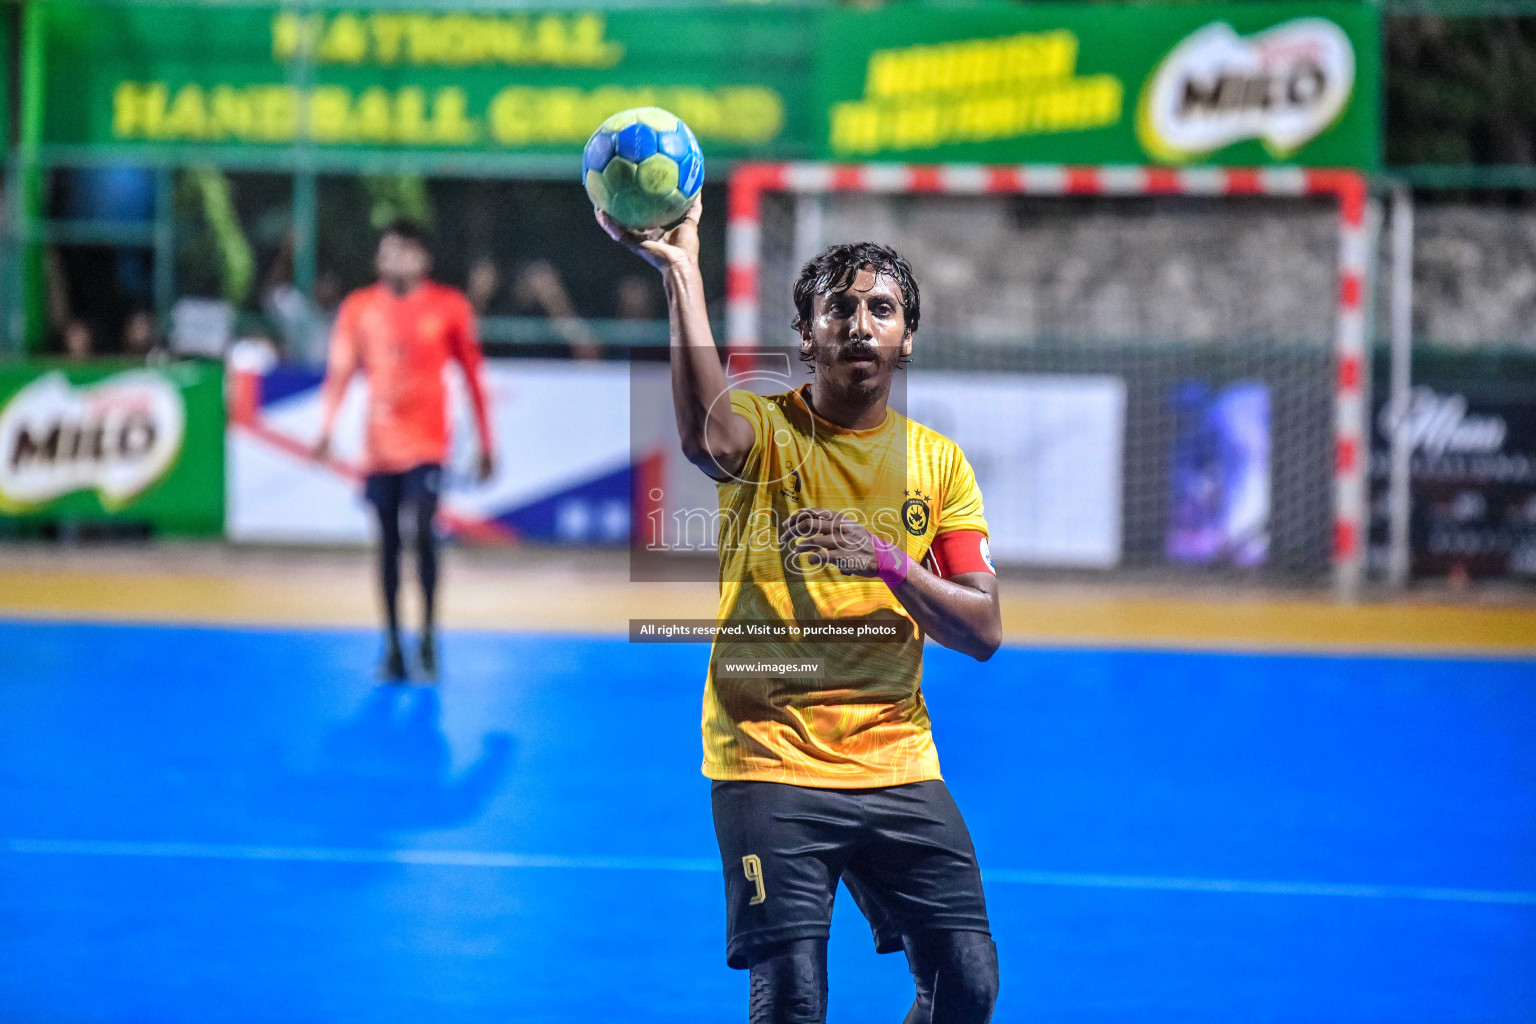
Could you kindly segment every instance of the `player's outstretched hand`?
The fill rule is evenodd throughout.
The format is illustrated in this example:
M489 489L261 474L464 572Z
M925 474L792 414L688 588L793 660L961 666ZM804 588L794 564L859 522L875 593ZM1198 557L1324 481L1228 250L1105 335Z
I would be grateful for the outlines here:
M802 509L785 519L780 529L780 543L789 546L792 556L807 555L812 566L834 565L843 575L874 577L878 572L878 560L869 532L849 514L832 512L825 509Z
M669 230L657 228L640 230L625 228L602 210L594 210L598 223L609 236L661 271L697 268L699 248L698 226L702 212L702 195L693 201L681 222Z

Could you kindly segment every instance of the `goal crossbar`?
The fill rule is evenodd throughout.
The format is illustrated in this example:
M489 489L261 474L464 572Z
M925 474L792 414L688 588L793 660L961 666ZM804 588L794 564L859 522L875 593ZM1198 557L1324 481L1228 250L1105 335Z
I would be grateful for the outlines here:
M1366 454L1366 302L1371 266L1366 215L1368 191L1365 178L1353 170L1288 167L1182 169L1134 166L918 164L748 163L738 165L730 181L727 232L727 325L730 346L752 346L758 343L762 197L765 193L816 194L843 192L906 194L1093 196L1324 197L1338 205L1339 243L1336 327L1334 337L1335 418L1332 558L1337 583L1346 594L1356 591L1363 577L1367 480Z

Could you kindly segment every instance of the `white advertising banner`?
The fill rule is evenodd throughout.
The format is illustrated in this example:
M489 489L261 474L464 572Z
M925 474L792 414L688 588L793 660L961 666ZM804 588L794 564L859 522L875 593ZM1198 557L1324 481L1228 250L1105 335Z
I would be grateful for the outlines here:
M629 371L625 364L492 360L484 370L498 457L496 476L482 485L474 479L476 453L475 430L458 370L448 370L454 438L445 477L441 523L448 532L482 541L514 543L525 538L554 543L624 544L630 533ZM320 427L320 371L303 367L277 367L262 373L233 372L227 451L227 534L232 540L250 542L343 544L368 542L372 535L371 514L362 497L358 465L362 450L365 382L355 379L339 412L331 462L321 465L308 456Z
M714 484L680 457L665 364L637 365L638 382L627 364L504 360L487 362L485 375L498 451L498 472L486 485L474 481L475 435L458 371L449 370L454 430L441 513L446 532L479 541L615 545L627 544L636 515L635 481L655 481L654 497L641 496L644 515L666 515L681 507L714 507ZM954 439L970 459L983 493L994 558L1001 562L1066 567L1111 567L1121 553L1121 473L1126 395L1119 377L923 371L908 376L908 415ZM261 373L232 371L227 453L227 535L237 542L363 544L372 538L371 512L363 501L358 463L362 448L364 381L355 380L340 410L331 463L318 464L308 456L320 424L319 371L278 366ZM631 445L631 394L656 407L632 425L646 436Z
M1120 377L923 371L908 374L908 416L954 439L969 459L983 495L993 558L998 562L1058 567L1109 568L1119 563L1121 551L1122 465L1127 390Z
M954 439L971 462L983 495L993 558L999 562L1053 567L1106 568L1119 564L1122 550L1122 467L1127 400L1125 382L1117 376L913 371L905 379L908 416ZM714 510L717 501L713 482L683 459L672 432L669 385L663 375L636 389L648 410L636 419L662 440L664 463L659 475L665 483L664 507L649 514L664 515L675 536L686 532L678 517L693 509Z

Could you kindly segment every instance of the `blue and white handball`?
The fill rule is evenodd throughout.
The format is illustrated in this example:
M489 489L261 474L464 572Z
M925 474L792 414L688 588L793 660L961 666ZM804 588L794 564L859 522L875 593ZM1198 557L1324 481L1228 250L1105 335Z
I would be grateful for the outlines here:
M640 107L609 116L590 138L583 153L583 181L593 204L627 228L640 229L668 226L680 220L699 193L704 177L703 155L696 139L685 123L670 112L656 107Z

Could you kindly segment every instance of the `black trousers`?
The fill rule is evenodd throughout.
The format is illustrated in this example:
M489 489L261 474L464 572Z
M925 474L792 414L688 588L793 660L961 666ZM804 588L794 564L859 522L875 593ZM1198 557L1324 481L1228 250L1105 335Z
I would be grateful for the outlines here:
M401 513L408 508L413 519L415 552L424 610L424 628L430 631L435 623L435 600L438 578L438 541L434 524L441 487L441 465L429 462L402 472L372 474L367 477L364 492L367 499L375 508L380 526L379 577L387 626L392 642L399 643L398 600L402 544Z

